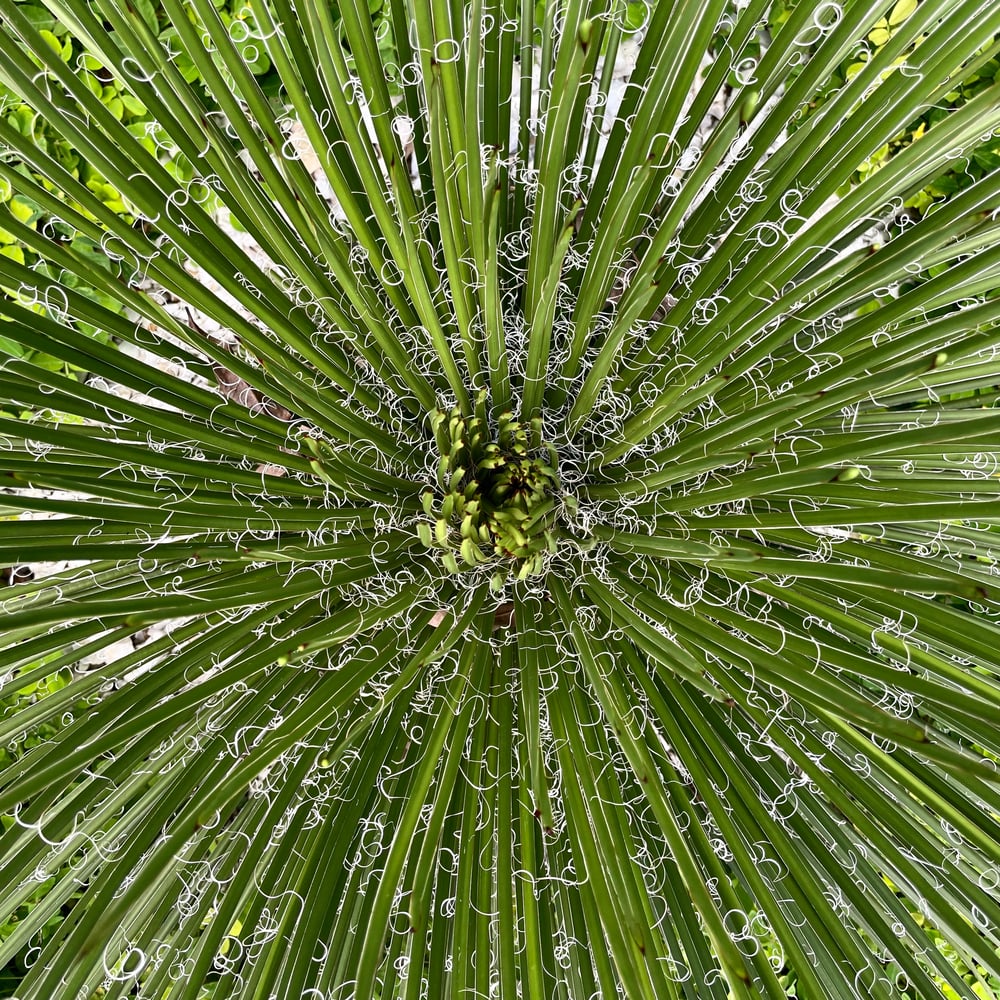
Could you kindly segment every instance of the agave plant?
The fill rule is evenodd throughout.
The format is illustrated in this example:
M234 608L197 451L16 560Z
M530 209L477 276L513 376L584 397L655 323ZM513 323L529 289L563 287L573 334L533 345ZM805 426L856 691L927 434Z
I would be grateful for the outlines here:
M784 997L790 973L804 998L988 997L1000 967L1000 634L997 598L1000 282L999 170L909 225L897 207L1000 129L1000 85L986 88L842 197L833 196L865 161L996 54L1000 7L992 0L799 4L769 38L762 29L770 0L659 0L633 38L634 6L611 0L563 0L536 11L531 0L393 0L391 47L363 10L301 0L262 0L235 38L209 0L163 0L176 31L166 49L130 0L46 0L103 72L139 100L199 173L186 184L165 168L157 146L124 127L11 0L1 0L0 78L119 190L139 223L129 226L65 167L0 117L0 144L31 169L0 171L22 196L102 248L111 267L6 215L2 225L49 264L35 269L1 256L3 339L92 373L79 382L10 355L0 367L0 394L33 419L3 418L1 565L72 559L70 567L7 592L0 698L59 673L65 682L0 722L5 745L48 726L53 735L11 761L0 777L3 915L33 903L0 948L0 965L27 955L17 998L700 998ZM810 99L849 55L864 65L798 129ZM248 30L283 81L280 106L257 89ZM614 93L622 41L636 47L627 87ZM113 295L126 312L107 310L79 287ZM115 337L123 350L83 336L81 323ZM196 65L205 88L178 73L180 58Z

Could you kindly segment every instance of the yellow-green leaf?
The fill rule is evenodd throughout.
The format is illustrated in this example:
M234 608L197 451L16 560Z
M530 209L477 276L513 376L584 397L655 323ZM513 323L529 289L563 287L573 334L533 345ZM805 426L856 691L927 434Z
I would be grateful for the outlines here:
M900 24L913 14L916 9L918 4L918 0L898 0L889 15L888 22L890 26L896 26Z
M872 43L878 47L884 46L888 42L891 37L891 33L888 27L878 26L869 33L868 38Z
M16 220L28 225L36 213L32 206L17 195L9 203L8 208Z

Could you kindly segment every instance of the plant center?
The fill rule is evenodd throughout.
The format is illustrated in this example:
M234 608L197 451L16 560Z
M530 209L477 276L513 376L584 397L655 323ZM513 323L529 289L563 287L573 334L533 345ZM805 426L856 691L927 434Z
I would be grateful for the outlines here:
M512 573L519 580L543 572L545 552L554 552L558 481L556 448L541 441L541 419L535 418L523 425L509 412L499 414L494 428L489 425L484 394L477 397L474 415L464 416L458 408L434 411L430 419L438 452L437 487L425 489L421 498L428 519L416 524L422 544L437 551L445 568L452 573L485 565L496 567L490 585L498 590Z

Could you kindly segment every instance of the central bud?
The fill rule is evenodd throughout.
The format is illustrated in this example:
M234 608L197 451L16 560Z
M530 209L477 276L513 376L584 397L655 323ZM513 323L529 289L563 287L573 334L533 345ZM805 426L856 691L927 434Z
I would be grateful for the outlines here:
M535 418L523 425L509 411L499 415L492 434L486 411L486 394L477 396L474 415L466 416L456 407L449 411L435 410L430 417L438 452L437 489L429 488L422 493L423 508L430 520L418 522L417 531L424 545L439 552L442 565L451 573L487 564L496 568L490 584L498 590L512 573L519 580L542 572L544 552L555 551L556 492L558 485L556 449L541 441L541 419Z

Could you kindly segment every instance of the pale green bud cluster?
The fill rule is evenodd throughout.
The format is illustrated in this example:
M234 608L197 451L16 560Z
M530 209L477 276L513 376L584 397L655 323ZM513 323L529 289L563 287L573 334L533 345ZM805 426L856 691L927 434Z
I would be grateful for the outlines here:
M423 508L429 520L417 523L418 535L425 546L439 551L442 565L452 574L489 563L497 567L490 584L498 590L511 573L519 580L542 572L545 551L555 551L556 492L559 486L556 449L541 442L541 422L537 417L524 426L509 411L498 415L496 435L490 433L485 394L479 395L473 416L465 416L457 407L449 411L435 410L430 419L438 450L437 489L428 488L422 495Z

